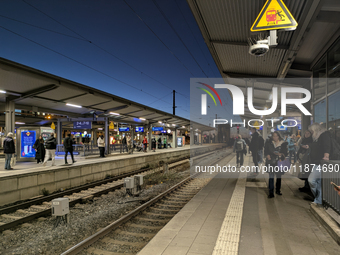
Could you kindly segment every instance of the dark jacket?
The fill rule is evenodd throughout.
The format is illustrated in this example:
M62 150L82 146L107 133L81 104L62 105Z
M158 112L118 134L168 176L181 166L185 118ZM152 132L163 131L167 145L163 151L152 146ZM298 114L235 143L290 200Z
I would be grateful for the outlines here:
M313 140L311 135L310 137L306 138L307 137L303 137L299 148L297 153L299 156L300 152L301 154L305 154L307 150L308 149L303 148L302 145L309 145L313 143Z
M57 142L55 138L53 137L51 137L47 139L45 143L46 145L46 149L52 149L50 150L55 149L56 149Z
M15 152L15 148L14 141L12 137L6 137L3 144L4 152L4 153L9 154L14 154Z
M252 152L257 152L259 149L259 134L258 132L254 132L252 135L251 141L249 146L249 150Z
M266 164L275 165L277 165L277 160L278 162L279 158L276 154L275 156L275 152L278 152L283 154L280 159L283 160L285 159L288 154L288 143L286 142L284 142L279 146L275 148L272 139L267 139L266 144L265 142L265 147L264 154L266 158L269 154L271 158L270 162L267 158L266 160Z
M35 159L39 159L44 160L45 154L45 148L43 139L41 142L38 138L34 143L33 148L36 150Z
M72 141L71 137L66 137L64 140L64 144L63 142L64 147L64 151L73 151L73 139Z

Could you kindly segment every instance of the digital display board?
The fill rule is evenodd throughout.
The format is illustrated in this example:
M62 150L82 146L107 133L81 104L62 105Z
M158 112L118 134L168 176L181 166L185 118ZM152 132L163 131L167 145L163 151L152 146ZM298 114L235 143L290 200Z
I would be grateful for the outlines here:
M163 127L152 127L152 131L163 131Z
M277 130L280 131L287 131L287 126L285 126L277 125Z
M33 147L34 144L36 140L36 131L32 130L21 130L21 150L20 152L21 158L34 158L36 153L34 148Z
M73 128L76 129L92 129L92 122L90 121L77 121L73 123Z
M119 131L122 132L126 132L130 131L130 128L128 127L123 127L119 128Z
M178 137L177 140L177 145L178 147L182 147L182 137Z
M144 132L144 127L136 127L135 130L135 132Z

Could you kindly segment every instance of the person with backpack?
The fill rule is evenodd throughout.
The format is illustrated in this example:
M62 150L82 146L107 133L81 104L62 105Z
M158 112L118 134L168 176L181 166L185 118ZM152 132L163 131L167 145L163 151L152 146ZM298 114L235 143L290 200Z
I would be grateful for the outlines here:
M241 135L238 135L237 139L235 140L233 148L233 152L237 151L236 152L237 163L237 167L239 167L243 166L243 162L244 162L243 158L243 154L246 147L246 142L243 140Z
M72 163L73 163L77 162L74 160L73 151L73 141L71 137L71 134L68 134L64 141L63 146L64 144L65 160L65 164L68 164L67 160L67 156L69 152L70 153L72 161Z
M294 160L294 164L296 163L296 159L295 146L295 136L294 134L292 135L291 136L287 138L288 146L289 157L289 161L291 164L291 159L293 156Z
M51 133L50 137L45 141L46 149L46 153L45 158L43 164L43 166L46 166L47 161L51 158L52 158L52 166L55 166L55 154L57 143L57 142L54 136L54 133Z
M5 156L5 169L8 170L13 170L13 168L11 166L11 160L13 155L14 157L15 151L15 147L13 137L13 133L9 132L3 143L4 152Z
M312 203L318 206L322 206L322 199L321 176L321 160L329 161L330 157L332 153L332 145L334 141L332 141L331 134L327 131L325 127L318 123L314 123L307 128L312 132L313 141L312 145L307 145L307 149L311 146L310 156L310 163L314 165L312 169L308 169L312 171L311 172L308 178L309 185L312 192L315 198Z

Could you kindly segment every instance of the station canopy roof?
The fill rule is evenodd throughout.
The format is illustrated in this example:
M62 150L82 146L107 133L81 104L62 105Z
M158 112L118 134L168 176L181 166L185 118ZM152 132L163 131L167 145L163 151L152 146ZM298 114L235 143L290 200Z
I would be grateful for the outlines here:
M43 116L35 114L39 112L54 114L53 118L72 118L72 122L79 118L92 118L96 121L95 116L100 117L109 117L110 121L122 123L141 125L147 124L160 125L158 122L162 122L168 127L184 128L189 129L190 120L177 116L134 102L100 90L44 72L0 57L0 90L6 91L6 93L0 93L0 106L4 113L6 100L10 100L15 102L15 108L17 109L34 112L35 116L16 116L16 122L23 122L27 124L43 125L52 121ZM202 131L215 129L214 128L196 123L191 124ZM73 107L66 104L81 106L81 108ZM0 122L4 123L4 116L1 117ZM138 119L142 118L146 120Z
M264 78L274 78L280 80L286 78L305 78L309 79L312 75L312 68L327 50L340 36L340 24L339 20L340 12L339 0L283 0L288 9L298 22L298 26L295 31L277 30L277 47L271 47L268 53L261 57L256 57L249 54L249 38L255 40L260 36L265 40L269 35L269 31L251 32L250 28L267 0L239 0L235 1L217 0L187 0L205 41L216 64L222 76L226 82L233 78L250 78L248 84L237 84L245 93L245 87L250 86L254 87L255 103L260 107L257 109L268 107L268 101L272 86L303 86L295 84L280 84L280 81L276 81L276 85L266 82ZM249 113L249 118L257 117ZM297 113L302 114L295 109L291 109Z

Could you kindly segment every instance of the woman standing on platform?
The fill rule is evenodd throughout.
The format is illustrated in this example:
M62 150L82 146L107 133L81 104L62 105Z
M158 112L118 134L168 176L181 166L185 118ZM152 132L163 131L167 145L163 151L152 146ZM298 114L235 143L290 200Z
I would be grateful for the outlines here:
M147 152L147 145L148 143L147 138L145 135L143 140L142 144L143 142L143 148L144 146L143 150L144 148L144 152Z
M37 160L37 164L41 163L42 164L44 160L46 151L45 150L44 141L41 135L40 135L38 139L35 142L33 146L36 152L35 159Z
M264 151L266 158L266 164L268 169L269 177L269 193L268 198L273 198L274 196L274 176L276 175L277 180L276 183L276 194L278 195L282 195L281 190L281 176L284 174L281 172L277 172L273 170L270 170L270 166L273 169L278 166L278 162L279 160L284 161L288 153L288 149L287 147L288 143L283 140L279 133L280 132L275 131L272 135L272 139L265 144L265 151Z

